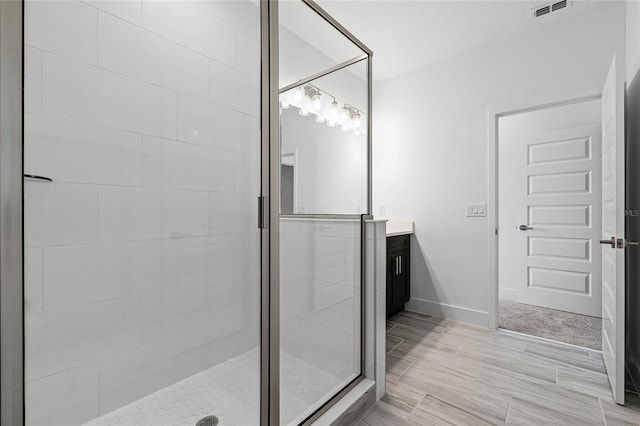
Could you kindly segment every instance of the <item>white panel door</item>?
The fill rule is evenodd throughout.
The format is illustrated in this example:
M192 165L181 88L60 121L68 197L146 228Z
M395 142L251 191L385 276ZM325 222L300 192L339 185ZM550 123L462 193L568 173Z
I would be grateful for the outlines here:
M526 142L520 144L522 152L519 156L522 166L518 168L520 187L517 239L517 298L518 302L570 312L599 317L601 312L600 257L594 255L600 236L600 158L601 132L600 123L554 131L522 135Z
M602 281L603 286L602 309L602 347L604 360L615 401L620 404L624 404L625 332L625 242L624 238L625 182L624 133L624 90L622 86L623 79L616 73L616 61L615 56L606 80L602 95L602 236L601 254L603 272ZM605 243L611 241L610 245Z

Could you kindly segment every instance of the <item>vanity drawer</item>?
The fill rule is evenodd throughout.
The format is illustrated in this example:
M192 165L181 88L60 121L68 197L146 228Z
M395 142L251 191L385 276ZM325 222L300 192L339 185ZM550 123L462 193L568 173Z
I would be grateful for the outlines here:
M396 250L408 249L410 244L410 235L401 235L397 236L387 237L387 251Z

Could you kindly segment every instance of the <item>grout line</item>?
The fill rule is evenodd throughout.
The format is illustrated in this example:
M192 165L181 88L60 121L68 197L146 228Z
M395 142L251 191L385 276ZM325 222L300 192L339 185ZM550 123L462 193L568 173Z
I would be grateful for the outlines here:
M396 380L400 380L401 377L407 372L410 367L414 365L414 362L411 362L409 366L407 366L407 367L401 374L396 377Z
M394 324L391 328L387 329L385 333L387 333L393 329L398 325L398 323L394 323Z
M486 363L482 362L481 368L478 371L478 372L475 377L474 380L479 381L479 378L486 365Z
M601 412L602 418L604 425L605 426L607 426L606 415L605 417L604 410L602 404L602 402L600 398L598 397L599 404Z
M401 341L395 345L392 349L391 349L386 353L390 353L403 343L406 340L402 339L401 340Z
M508 419L510 414L511 407L513 399L513 395L511 395L509 403L507 410L506 416L504 421L506 425L508 423Z
M417 408L423 401L426 398L427 394L428 393L424 393L423 395L409 414L408 418L409 417L412 416Z

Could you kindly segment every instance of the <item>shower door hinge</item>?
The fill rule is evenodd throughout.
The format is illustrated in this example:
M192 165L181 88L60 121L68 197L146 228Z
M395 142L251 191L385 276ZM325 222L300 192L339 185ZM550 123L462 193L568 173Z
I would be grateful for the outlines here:
M258 196L258 229L268 229L269 216L268 213L268 197L262 196Z

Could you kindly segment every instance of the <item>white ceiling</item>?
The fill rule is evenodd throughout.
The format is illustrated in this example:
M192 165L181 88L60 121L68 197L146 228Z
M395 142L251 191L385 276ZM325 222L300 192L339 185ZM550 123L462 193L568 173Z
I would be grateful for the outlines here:
M474 49L548 25L604 6L612 1L575 0L566 8L539 18L533 18L533 8L552 2L543 0L537 1L521 0L499 1L476 0L472 1L436 0L316 0L320 5L374 52L374 80L378 81L388 79L444 60ZM312 34L306 33L305 38L315 45ZM322 34L316 34L317 41L320 45Z

